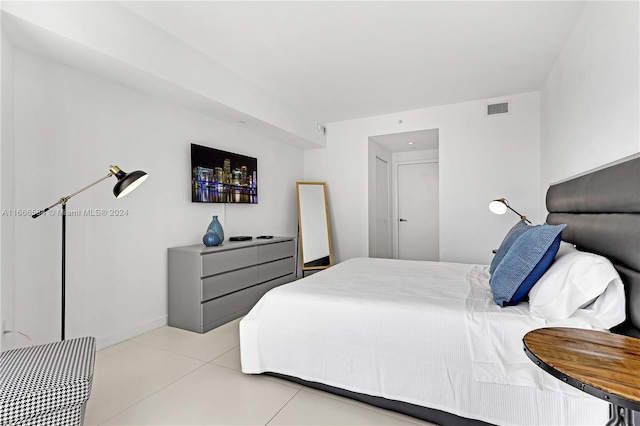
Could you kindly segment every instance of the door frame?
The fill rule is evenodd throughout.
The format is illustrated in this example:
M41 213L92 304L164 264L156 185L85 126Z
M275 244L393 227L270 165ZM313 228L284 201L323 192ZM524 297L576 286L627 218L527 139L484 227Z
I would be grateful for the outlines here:
M392 242L392 248L393 252L392 255L395 260L399 258L399 211L398 180L398 166L404 165L434 163L439 163L439 158L437 159L432 159L410 160L393 162L392 169L392 191L393 205L392 218L393 222L392 231L393 235ZM440 191L438 191L438 204L440 207ZM438 182L440 182L440 173L438 173Z
M391 162L375 154L376 173L377 175L377 165L378 159L386 165L387 183L387 190L386 194L387 202L387 226L386 228L388 245L387 250L391 259L393 256L393 236L392 223L393 219L392 215L392 195L393 191L392 184L392 160ZM379 189L376 183L375 195L377 204L377 198L379 194ZM376 241L378 236L377 230L377 226L374 225L376 232ZM377 223L377 208L375 211L375 219ZM377 240L375 243L375 247L377 247ZM377 258L378 253L374 253ZM377 183L377 176L376 181Z

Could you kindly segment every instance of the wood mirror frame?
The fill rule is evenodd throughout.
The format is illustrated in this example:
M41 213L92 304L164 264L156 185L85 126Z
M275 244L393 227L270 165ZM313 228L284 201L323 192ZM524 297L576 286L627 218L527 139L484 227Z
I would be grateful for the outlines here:
M301 267L303 277L305 271L325 269L333 265L333 258L326 186L326 182L296 182L300 247Z

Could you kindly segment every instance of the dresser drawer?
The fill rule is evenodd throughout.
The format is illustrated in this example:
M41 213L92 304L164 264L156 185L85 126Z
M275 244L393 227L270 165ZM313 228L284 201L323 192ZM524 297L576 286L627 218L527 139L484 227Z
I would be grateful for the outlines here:
M293 256L288 258L276 261L258 265L258 274L259 282L261 283L290 274L294 271L295 263Z
M204 277L250 266L257 263L257 247L245 247L247 248L236 249L224 251L202 254L202 277Z
M263 263L285 258L293 256L295 247L293 242L295 241L291 240L282 242L262 245L258 246L258 263Z
M258 284L258 270L257 266L250 267L226 273L215 275L202 280L202 301L206 301L236 291Z
M259 290L257 285L228 295L222 298L215 299L202 304L202 314L203 324L207 324L252 306L259 300Z
M290 274L279 278L268 281L259 285L259 296L261 297L270 290L281 285L294 281L295 277L292 271Z

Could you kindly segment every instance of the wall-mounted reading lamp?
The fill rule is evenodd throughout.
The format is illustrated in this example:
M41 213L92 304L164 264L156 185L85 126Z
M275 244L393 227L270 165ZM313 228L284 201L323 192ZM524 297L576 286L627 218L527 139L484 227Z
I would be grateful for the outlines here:
M522 215L513 209L505 198L500 198L493 201L489 203L489 208L492 213L497 214L503 214L510 210L517 214L521 219L527 221L525 222L531 223L526 216Z
M119 180L114 187L113 192L116 198L121 198L128 194L143 182L148 176L144 171L135 171L130 173L126 173L116 166L111 165L108 174L100 179L65 197L60 198L57 202L31 216L35 219L39 217L57 205L62 205L62 264L61 287L62 292L61 305L61 340L65 340L65 303L66 269L65 253L66 245L66 203L73 197L113 175Z

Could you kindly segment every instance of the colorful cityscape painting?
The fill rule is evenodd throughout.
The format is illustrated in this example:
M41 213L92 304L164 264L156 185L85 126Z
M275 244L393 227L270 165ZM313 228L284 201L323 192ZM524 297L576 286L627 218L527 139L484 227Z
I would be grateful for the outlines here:
M192 202L211 203L245 203L258 204L257 172L257 159L252 157L242 155L194 144L191 144L192 191Z

